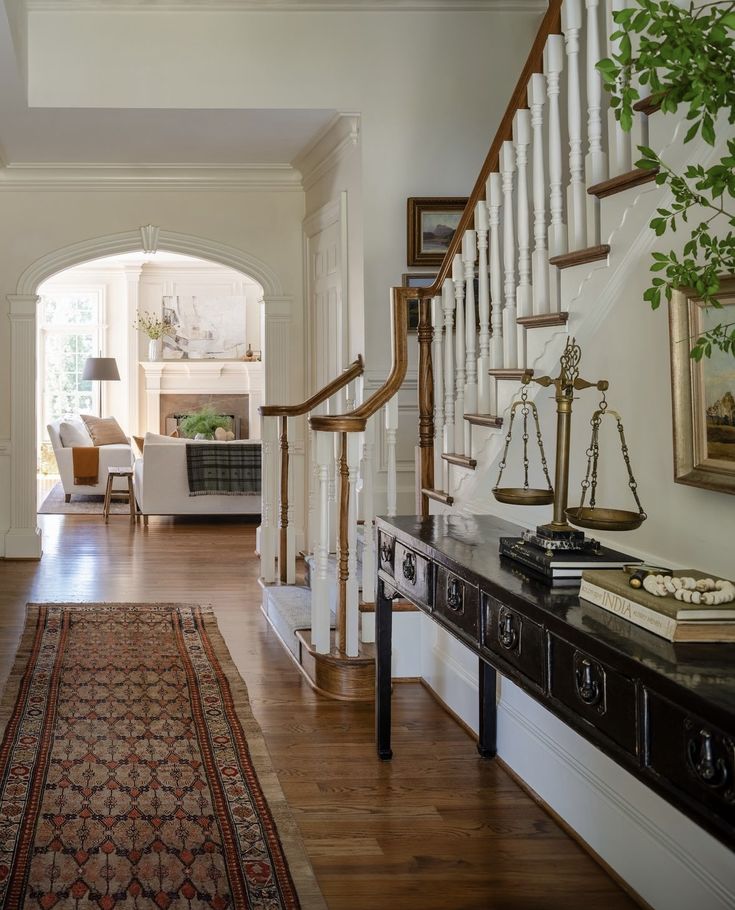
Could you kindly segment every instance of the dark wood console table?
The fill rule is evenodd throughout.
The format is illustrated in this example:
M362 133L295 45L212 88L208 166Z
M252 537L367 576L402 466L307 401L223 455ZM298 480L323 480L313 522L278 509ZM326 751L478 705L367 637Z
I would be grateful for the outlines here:
M376 610L377 688L376 699L376 737L379 758L390 759L392 598L397 595L407 598L479 656L480 711L478 748L482 756L493 757L496 750L496 671L510 679L626 769L730 847L735 847L735 644L673 644L578 598L573 588L550 588L526 576L522 567L498 556L498 537L518 535L519 527L489 516L448 516L378 518L378 588Z

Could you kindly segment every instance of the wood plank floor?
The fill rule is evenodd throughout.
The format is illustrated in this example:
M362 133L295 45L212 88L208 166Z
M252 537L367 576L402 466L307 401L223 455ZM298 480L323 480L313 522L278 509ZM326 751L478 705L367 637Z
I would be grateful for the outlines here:
M330 910L398 910L588 910L622 910L636 905L496 764L479 758L469 737L419 684L397 685L394 700L394 761L379 763L373 749L373 713L371 705L347 705L317 697L302 679L261 615L254 524L152 518L148 529L132 528L125 517L113 517L108 525L93 516L42 516L45 556L40 563L0 562L0 677L7 677L24 621L26 601L190 601L213 604L223 634L249 690L254 712L261 725L282 785L299 825Z

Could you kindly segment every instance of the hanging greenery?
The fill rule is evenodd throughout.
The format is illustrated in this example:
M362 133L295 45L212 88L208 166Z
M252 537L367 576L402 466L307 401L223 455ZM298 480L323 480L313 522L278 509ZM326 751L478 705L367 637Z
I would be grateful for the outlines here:
M690 124L684 140L686 144L699 134L712 147L717 142L716 126L726 117L729 125L735 124L735 49L732 38L735 31L735 0L723 0L682 7L669 0L636 0L637 6L616 11L612 16L618 28L610 37L617 45L618 53L597 63L617 119L625 131L632 129L635 102L641 99L636 84L642 86L663 113L675 113L681 105ZM651 272L655 274L643 296L655 310L680 287L694 288L706 304L719 308L720 275L735 274L735 205L735 137L726 140L727 151L716 164L708 168L692 164L681 175L668 166L651 148L640 146L641 159L635 165L646 170L658 169L656 184L669 186L673 199L669 207L660 207L649 225L659 237L684 222L691 233L680 255L673 251L652 253ZM698 360L718 349L735 356L735 323L722 323L696 338L690 356ZM698 223L690 228L689 216L696 216Z

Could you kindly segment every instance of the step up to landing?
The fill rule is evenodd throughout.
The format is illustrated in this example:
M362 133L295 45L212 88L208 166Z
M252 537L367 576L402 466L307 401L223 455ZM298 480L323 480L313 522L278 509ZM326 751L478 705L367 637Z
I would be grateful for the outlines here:
M375 656L374 645L361 642L358 657L347 657L336 648L334 640L335 618L331 613L331 648L328 654L317 653L311 645L311 589L304 586L290 585L263 585L263 611L268 621L311 686L319 693L334 699L353 701L372 701L374 697L375 681Z

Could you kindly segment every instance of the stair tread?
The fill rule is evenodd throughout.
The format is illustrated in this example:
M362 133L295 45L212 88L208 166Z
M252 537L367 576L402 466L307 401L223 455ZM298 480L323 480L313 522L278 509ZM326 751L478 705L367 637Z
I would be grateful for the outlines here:
M496 368L488 370L488 374L498 379L503 379L520 381L525 374L533 375L533 370L522 368Z
M417 607L409 601L398 599L392 601L392 612L420 612L419 608ZM365 602L360 604L359 607L361 613L375 613L375 602Z
M264 595L264 606L267 617L284 643L295 656L297 653L297 643L295 635L297 630L311 628L311 589L302 585L268 585L263 587ZM330 629L335 627L333 611Z
M565 311L555 312L556 313L540 314L517 318L516 322L528 328L537 328L563 325L567 323L569 314Z
M469 456L452 453L442 453L441 457L449 463L453 464L474 470L477 464L476 460Z
M482 426L493 428L502 428L503 418L499 416L487 414L464 414L464 419L473 425Z
M589 187L587 193L596 197L603 198L649 182L654 181L659 171L658 168L647 170L639 168L634 168L632 170Z
M422 488L422 494L435 501L450 506L453 504L454 500L452 496L444 491L430 488Z
M560 255L549 259L550 264L562 269L601 260L607 258L610 252L610 247L607 243L598 245Z

